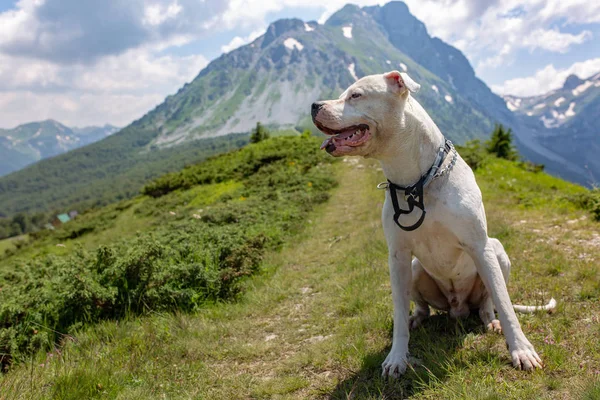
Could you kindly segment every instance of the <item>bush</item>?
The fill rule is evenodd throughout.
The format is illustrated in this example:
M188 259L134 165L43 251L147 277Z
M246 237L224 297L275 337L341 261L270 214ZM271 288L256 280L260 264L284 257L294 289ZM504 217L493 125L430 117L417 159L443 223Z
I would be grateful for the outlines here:
M156 222L151 232L143 232L134 237L117 238L111 243L93 251L80 248L66 256L40 255L21 260L14 256L4 261L0 273L0 351L15 360L23 359L26 353L53 345L60 337L56 332L67 334L87 323L151 311L193 310L208 302L232 298L239 292L241 280L259 270L264 251L278 248L290 234L299 229L312 207L328 198L327 191L336 184L327 165L335 160L318 150L319 140L307 137L279 137L264 141L187 168L177 174L169 174L146 186L145 193L163 197L145 199L143 204L144 214L155 216ZM104 230L116 223L119 212L131 206L131 202L122 202L83 216L43 239L55 243ZM231 190L211 203L201 215L192 216L197 210L186 206L186 188L211 183L233 180L242 184L230 185ZM169 213L177 206L175 216Z
M585 210L589 210L596 221L600 221L600 188L595 188L586 192L571 196L568 199L572 202L578 207Z
M488 155L480 140L476 139L466 142L464 146L457 145L455 146L457 150L460 154L464 161L474 170L475 170L483 165L485 159Z

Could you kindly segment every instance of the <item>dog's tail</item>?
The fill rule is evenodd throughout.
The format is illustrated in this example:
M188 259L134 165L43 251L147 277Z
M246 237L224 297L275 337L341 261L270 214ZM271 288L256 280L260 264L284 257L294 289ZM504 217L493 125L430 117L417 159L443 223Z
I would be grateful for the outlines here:
M548 304L539 306L512 305L514 306L513 307L516 312L523 313L533 313L537 311L550 311L555 309L557 304L556 300L552 297Z

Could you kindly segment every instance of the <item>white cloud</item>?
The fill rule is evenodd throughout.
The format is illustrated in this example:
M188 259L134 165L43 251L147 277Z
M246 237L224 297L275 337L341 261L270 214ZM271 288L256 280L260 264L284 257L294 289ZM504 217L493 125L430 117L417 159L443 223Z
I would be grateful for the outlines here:
M163 50L187 43L205 31L224 10L223 2L211 0L196 4L191 0L111 0L89 3L76 0L20 0L13 9L0 13L0 119L3 128L34 120L53 118L72 125L82 125L111 123L123 126L141 116L198 74L208 61L202 55L182 56L163 54ZM124 31L103 36L105 22L110 27L123 27ZM102 17L104 12L114 13L115 8L120 12L107 22ZM185 27L191 17L198 26ZM63 13L65 7L70 8L72 15ZM200 11L205 12L200 18L193 18ZM81 55L90 56L84 62Z
M568 50L571 45L576 44L580 44L592 37L592 33L589 31L584 31L577 35L568 34L562 33L555 29L548 30L540 29L536 29L521 42L523 45L532 49L539 48L555 52L564 53Z
M492 86L492 90L499 94L509 94L519 96L534 96L544 94L548 92L562 87L566 79L569 75L574 74L584 79L600 71L600 58L595 58L580 62L575 63L568 68L562 69L557 69L551 64L539 70L532 76L519 78L508 80L501 85L496 85Z
M155 26L164 23L166 20L174 18L182 11L182 7L175 0L175 2L166 6L159 4L153 4L149 5L144 8L144 14L143 23Z
M203 37L221 28L222 17L228 6L228 1L218 0L112 0L92 1L70 0L22 0L17 2L14 8L0 13L0 53L43 59L63 64L82 63L91 64L101 57L119 54L133 48L158 46L162 43L181 42L183 38L187 39Z
M509 44L504 44L501 50L495 55L490 57L483 60L478 64L478 68L486 68L488 67L495 68L501 65L505 62L505 58L509 55L512 49Z
M164 95L160 94L134 95L125 94L68 92L62 93L43 93L27 91L21 91L15 92L0 92L0 108L2 108L2 114L9 116L1 122L3 127L10 128L22 123L52 118L71 126L103 125L108 122L118 126L125 126L134 119L140 117L164 100ZM35 115L30 114L35 110Z
M565 53L570 47L591 39L591 32L585 31L574 34L561 31L557 26L565 27L565 21L571 24L581 24L595 22L600 22L600 2L581 0L502 0L481 1L477 0L449 0L441 2L436 0L406 0L411 12L425 23L430 33L454 45L463 51L477 67L478 72L488 68L492 69L514 61L514 55L519 49L540 50Z
M221 46L221 50L223 53L227 53L253 41L257 38L265 33L265 29L264 27L250 33L250 34L244 37L239 36L235 36L228 44Z
M169 56L156 56L146 49L135 49L117 56L104 57L93 65L58 65L48 61L0 55L0 115L2 119L2 127L10 127L26 122L49 118L56 119L66 124L83 125L111 123L119 125L124 125L139 117L173 93L186 82L190 81L208 62L202 55L181 57Z

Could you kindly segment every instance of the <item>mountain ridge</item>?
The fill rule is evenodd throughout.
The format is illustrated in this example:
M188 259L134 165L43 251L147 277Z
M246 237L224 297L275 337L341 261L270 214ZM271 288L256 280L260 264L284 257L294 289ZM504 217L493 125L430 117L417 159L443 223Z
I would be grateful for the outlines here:
M593 186L600 181L600 160L597 156L600 152L600 132L597 126L596 119L600 112L600 71L584 79L576 75L569 75L561 88L553 90L541 95L526 97L513 96L509 95L503 96L508 108L515 114L522 124L529 127L536 132L535 137L540 144L551 149L574 165L578 165L585 169L585 177L588 185Z
M261 37L211 61L195 78L142 117L108 138L49 160L44 160L27 169L0 179L0 209L9 213L43 207L42 200L50 189L38 184L53 178L49 173L55 174L74 163L85 175L87 185L92 186L102 179L105 185L109 177L116 180L136 169L135 178L129 181L128 189L116 195L129 197L147 179L194 161L187 148L198 146L198 139L223 137L231 133L248 133L258 121L270 127L295 132L308 128L316 132L309 115L310 104L316 100L335 97L360 77L397 69L409 73L422 87L415 96L447 137L459 144L471 139L486 139L496 122L513 128L520 152L532 161L545 164L548 171L581 183L586 172L538 140L538 131L547 129L539 124L529 125L507 108L503 100L478 78L466 57L457 49L439 39L430 36L424 24L412 15L404 3L392 2L382 6L362 7L347 5L335 13L322 25L293 18L274 21ZM80 188L81 173L67 171L59 187L53 187L52 198L69 196ZM34 207L30 201L16 201L10 196L29 196L34 189L40 198ZM186 153L175 162L168 161L160 152L176 158L178 153ZM154 162L151 172L143 173L144 164ZM213 149L230 147L226 139ZM86 202L93 201L92 194L84 196Z
M42 121L31 122L19 125L11 129L0 129L0 176L8 174L40 160L58 155L73 149L95 142L113 134L120 129L107 123L103 126L69 127L53 119L47 119Z

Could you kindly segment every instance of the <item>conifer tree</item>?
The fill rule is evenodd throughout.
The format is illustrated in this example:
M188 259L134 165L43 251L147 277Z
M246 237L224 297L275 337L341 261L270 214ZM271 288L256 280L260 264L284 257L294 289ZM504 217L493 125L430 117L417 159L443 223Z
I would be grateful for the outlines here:
M514 161L518 159L518 154L513 143L512 131L510 128L506 130L502 124L496 124L491 137L486 143L486 148L487 152L501 158Z
M268 130L259 122L258 121L254 130L253 130L250 138L250 142L253 143L257 143L269 138L270 134Z

